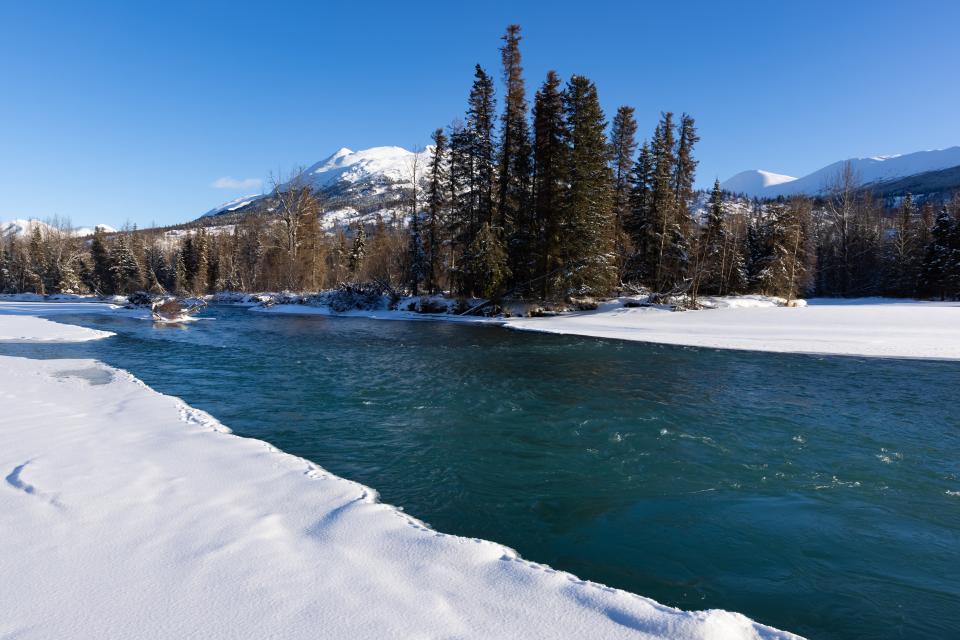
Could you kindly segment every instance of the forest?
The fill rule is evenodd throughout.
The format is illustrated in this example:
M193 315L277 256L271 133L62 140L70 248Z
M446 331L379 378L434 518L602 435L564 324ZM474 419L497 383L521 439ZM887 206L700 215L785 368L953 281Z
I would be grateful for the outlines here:
M28 235L0 237L0 292L126 294L143 291L155 294L200 295L224 291L316 291L369 283L411 295L442 294L457 298L514 299L559 305L570 299L647 292L696 306L699 295L762 293L791 299L802 296L890 296L946 299L960 297L960 195L945 203L915 202L909 194L893 203L874 197L848 166L821 195L758 202L722 192L718 181L708 193L695 190L697 129L693 116L664 111L648 137L640 143L634 108L620 105L608 123L594 82L580 74L564 81L551 70L529 101L522 68L520 26L510 24L502 38L499 111L495 78L477 64L463 117L431 133L432 145L413 164L402 216L382 216L346 227L324 224L324 198L301 173L275 183L266 209L239 217L234 224L205 227L199 223L177 230L129 228L109 234L100 229L91 237L74 237L65 223L35 226Z

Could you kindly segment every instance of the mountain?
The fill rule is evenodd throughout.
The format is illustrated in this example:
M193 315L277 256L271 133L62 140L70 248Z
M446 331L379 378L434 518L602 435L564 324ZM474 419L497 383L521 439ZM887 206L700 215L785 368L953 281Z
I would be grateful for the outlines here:
M384 216L401 215L410 193L415 160L420 181L424 180L432 151L430 147L418 154L397 146L382 146L358 151L342 148L331 155L307 168L302 177L319 195L324 208L323 223L325 227L345 226L361 220L372 220L378 214ZM272 203L271 193L258 196L247 196L222 204L201 217L223 217L232 214L243 214L260 210L270 210ZM283 189L290 186L289 182L279 186Z
M960 145L945 149L919 152L899 155L856 158L835 162L800 178L795 178L758 170L741 172L721 184L724 189L734 193L743 193L753 197L768 198L798 194L817 195L824 192L849 162L860 183L882 191L886 184L913 176L946 170L960 166ZM946 184L941 180L940 188L960 188L960 182ZM922 188L924 181L915 182Z
M759 193L768 188L772 187L785 183L795 181L795 177L759 170L748 170L737 174L725 181L721 185L723 189L732 193L745 193L750 194Z
M11 219L13 220L0 221L0 237L14 236L17 237L25 237L30 235L35 228L39 228L41 232L45 233L54 229L51 225L35 219ZM77 227L70 230L71 234L78 237L88 236L94 233L96 227ZM96 225L102 228L106 233L115 232L115 229L107 225Z

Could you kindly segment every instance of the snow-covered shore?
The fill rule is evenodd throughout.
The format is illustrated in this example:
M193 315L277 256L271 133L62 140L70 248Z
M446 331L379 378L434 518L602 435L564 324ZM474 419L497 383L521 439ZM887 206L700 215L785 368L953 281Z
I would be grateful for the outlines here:
M0 569L5 584L0 591L0 637L33 638L442 638L795 638L735 614L721 611L683 612L520 559L501 544L440 534L391 506L378 503L375 491L332 475L305 460L281 452L264 442L235 436L208 415L150 389L129 374L91 360L37 360L0 356L0 473L6 480L0 487ZM17 340L93 339L89 331L28 317L17 317Z
M627 307L623 299L603 303L594 311L570 312L548 317L481 318L441 314L423 314L406 311L373 310L336 313L323 306L280 304L268 307L251 307L256 312L284 314L362 317L374 319L431 320L496 324L519 330L699 347L770 352L879 357L942 359L960 359L960 302L929 302L876 298L854 299L817 299L801 302L795 307L782 306L774 299L761 295L703 299L710 308L697 311L673 312L662 306Z
M514 329L689 346L791 353L938 359L960 359L960 302L925 302L882 299L843 300L814 299L805 306L793 308L758 304L732 304L723 308L677 313L655 308L628 308L616 303L604 305L597 310L544 318L519 318L506 320L505 324Z

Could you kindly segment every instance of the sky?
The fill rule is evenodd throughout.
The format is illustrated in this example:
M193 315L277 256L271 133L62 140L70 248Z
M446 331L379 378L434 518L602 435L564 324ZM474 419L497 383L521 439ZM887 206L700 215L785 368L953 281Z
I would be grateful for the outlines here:
M523 26L522 55L530 99L550 68L566 77L577 72L595 81L608 119L622 103L635 107L642 138L650 135L662 110L694 115L702 138L696 150L700 186L753 167L799 177L839 159L960 145L960 84L958 80L960 3L950 0L801 2L492 2L474 3L426 2L96 2L0 2L0 219L66 217L76 225L171 224L191 220L224 201L265 189L270 177L322 160L341 147L426 146L431 131L462 116L476 62L499 77L499 40L507 23Z

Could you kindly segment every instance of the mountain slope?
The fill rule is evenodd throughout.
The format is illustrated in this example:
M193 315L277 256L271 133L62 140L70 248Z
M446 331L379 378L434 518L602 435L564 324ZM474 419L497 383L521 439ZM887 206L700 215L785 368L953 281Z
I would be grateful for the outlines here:
M39 228L44 234L54 229L51 225L35 219L11 219L13 220L0 221L0 237L14 236L15 237L26 237L33 233L34 229ZM91 235L95 232L95 227L77 227L70 230L71 235L79 237ZM108 233L115 232L115 229L107 225L96 225Z
M960 166L960 145L944 149L898 155L857 158L835 162L805 176L792 180L765 183L758 177L749 174L778 175L760 171L740 173L721 184L725 190L762 198L772 198L797 194L817 195L826 191L848 162L862 185L874 185L911 176Z

